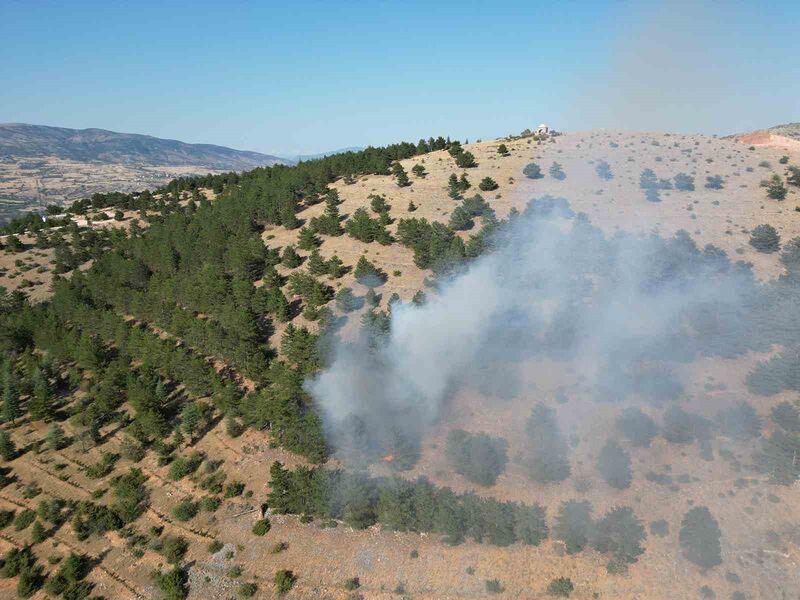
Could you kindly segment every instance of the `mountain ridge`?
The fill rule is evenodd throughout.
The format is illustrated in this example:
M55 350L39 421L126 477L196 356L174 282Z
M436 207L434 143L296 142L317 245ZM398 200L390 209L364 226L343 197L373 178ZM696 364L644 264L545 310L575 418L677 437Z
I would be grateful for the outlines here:
M68 160L98 162L113 164L129 164L157 166L181 166L190 165L217 170L240 170L290 161L276 156L211 144L192 144L173 139L161 138L144 134L124 133L98 128L74 129L70 128L22 123L0 123L0 156L21 157L50 156Z

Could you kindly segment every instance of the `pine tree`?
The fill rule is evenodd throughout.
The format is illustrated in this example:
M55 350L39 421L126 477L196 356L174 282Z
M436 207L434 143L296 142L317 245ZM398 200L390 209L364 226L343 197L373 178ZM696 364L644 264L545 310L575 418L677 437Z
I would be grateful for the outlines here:
M327 262L327 271L331 278L336 279L340 278L345 274L346 270L342 261L338 256L334 254Z
M20 406L19 393L15 375L9 366L9 370L6 373L3 392L3 400L2 413L4 421L14 423L22 414Z
M461 198L461 191L458 178L456 174L452 173L448 180L448 195L450 198L455 200Z
M281 261L283 265L288 268L295 268L301 264L302 260L301 258L293 246L289 245L290 246L286 246L283 252Z
M535 163L529 163L523 170L523 174L530 179L539 179L543 177L541 167Z
M33 375L33 379L34 383L32 396L28 403L28 411L32 420L43 420L48 418L51 414L52 406L50 391L46 376L42 372L42 370L37 368Z
M314 248L308 258L308 269L311 274L317 276L327 274L329 271L329 265L322 257L318 248Z
M501 143L498 147L497 150L498 154L499 154L504 157L508 156L509 154L508 147L507 149L506 145Z
M419 178L424 178L427 173L426 174L425 168L422 164L418 163L412 167L412 171L415 176Z
M49 448L53 450L59 450L63 448L67 445L67 439L64 431L58 423L52 423L48 431L46 439Z
M567 553L572 554L579 552L585 548L589 541L593 525L591 504L587 501L570 500L561 503L552 535L565 543Z
M304 226L300 229L298 239L298 247L303 250L310 251L317 247L321 244L321 241L317 238L313 229Z
M760 252L767 253L775 252L780 249L780 236L775 228L768 224L762 224L754 228L751 233L750 244Z
M399 162L395 162L392 167L392 172L396 180L398 187L404 187L409 186L411 182L406 171Z
M787 184L795 186L800 186L800 167L794 166L789 166L787 172Z
M630 455L625 451L614 440L609 440L600 452L597 462L597 468L606 482L611 486L617 489L624 489L629 487L632 479Z
M355 277L357 282L368 287L377 287L386 281L386 275L372 263L363 254L359 259L354 272Z
M495 190L499 187L496 181L489 177L484 177L480 182L478 186L480 190L485 191L491 191Z
M456 165L460 168L471 168L478 167L473 154L467 151L463 151L455 157Z
M767 192L767 196L771 199L781 201L785 199L787 194L787 189L779 175L774 174L766 186Z
M570 474L570 468L568 447L561 434L554 411L540 403L535 406L527 425L527 430L530 446L526 460L530 475L535 481L543 482L553 482L565 480Z
M9 433L3 430L4 431L0 431L0 457L6 461L11 461L16 457L17 453L15 445Z
M565 174L561 165L557 162L553 162L549 169L549 175L555 179L560 181L566 178L566 174Z
M684 516L681 529L679 535L679 539L683 554L686 559L704 568L709 568L722 564L720 539L721 533L718 524L706 506L701 506L690 509Z

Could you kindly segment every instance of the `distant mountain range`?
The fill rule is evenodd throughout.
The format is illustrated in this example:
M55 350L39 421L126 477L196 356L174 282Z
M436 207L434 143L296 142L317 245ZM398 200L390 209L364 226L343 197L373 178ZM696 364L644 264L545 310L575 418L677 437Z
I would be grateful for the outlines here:
M93 193L115 191L129 192L160 187L175 177L229 171L240 171L277 164L292 164L291 160L270 155L207 144L192 144L145 135L120 133L99 129L75 129L25 124L0 124L0 222L26 211L40 209L49 204L60 204L89 196Z
M192 144L145 135L113 132L101 129L77 129L12 123L0 125L0 157L38 157L45 156L80 162L98 162L110 164L141 165L170 167L190 165L215 170L244 170L266 165L289 162L279 157L207 144Z

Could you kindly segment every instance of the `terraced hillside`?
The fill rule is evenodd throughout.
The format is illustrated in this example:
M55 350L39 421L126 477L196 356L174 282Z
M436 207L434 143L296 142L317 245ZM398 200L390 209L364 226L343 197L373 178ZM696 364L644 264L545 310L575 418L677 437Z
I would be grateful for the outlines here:
M800 590L795 564L800 554L794 449L800 447L796 383L789 374L797 365L793 331L799 204L793 170L800 153L703 136L591 131L541 138L528 136L459 145L440 139L332 157L303 166L261 168L247 175L178 179L154 195L120 194L73 206L65 219L25 223L26 232L3 237L1 341L3 345L3 469L1 550L4 592L87 588L104 597L274 598L545 598L776 598ZM679 360L646 359L635 390L625 398L600 399L588 364L554 351L522 356L513 394L488 385L492 372L454 387L433 424L415 441L402 438L360 464L325 437L324 416L305 383L330 368L332 348L366 339L378 349L391 334L397 302L422 309L448 293L448 281L497 252L494 242L517 220L537 232L536 208L564 210L563 197L573 214L552 225L566 236L589 221L609 244L629 232L664 244L667 280L708 260L710 277L742 276L754 298L750 306L758 327L737 338L736 352L716 352L711 344ZM568 472L541 478L531 464L557 454ZM60 571L72 552L88 555L83 568ZM715 336L695 322L690 338L701 345Z

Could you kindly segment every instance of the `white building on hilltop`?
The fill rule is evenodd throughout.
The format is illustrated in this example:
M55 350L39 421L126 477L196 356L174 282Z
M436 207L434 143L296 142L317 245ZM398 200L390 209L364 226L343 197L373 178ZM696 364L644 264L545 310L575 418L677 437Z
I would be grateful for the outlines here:
M544 135L550 134L550 128L545 124L540 124L534 133L539 134L546 134Z

